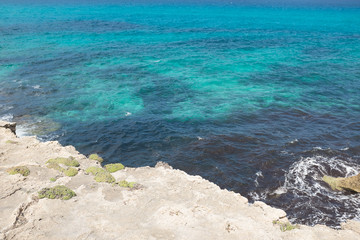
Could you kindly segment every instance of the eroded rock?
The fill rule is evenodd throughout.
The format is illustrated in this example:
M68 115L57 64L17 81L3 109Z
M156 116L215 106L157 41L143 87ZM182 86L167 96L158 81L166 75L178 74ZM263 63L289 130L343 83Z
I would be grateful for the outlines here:
M10 122L0 121L0 127L8 129L10 129L12 133L16 134L16 123Z
M345 178L336 178L329 176L326 175L321 179L325 182L334 190L340 190L338 191L345 190L349 190L351 191L360 192L360 174L354 176Z
M147 167L127 168L112 174L101 167L98 161L92 161L79 153L72 147L63 147L57 142L40 142L34 137L16 137L9 129L0 128L0 239L27 239L31 240L64 239L186 239L190 240L205 239L213 240L217 239L230 240L236 239L267 240L281 239L286 240L298 239L321 240L360 240L360 227L354 223L344 225L343 230L336 230L323 226L310 227L301 225L299 229L288 223L285 212L271 207L262 202L248 203L247 199L236 193L221 189L214 184L198 176L191 176L182 171L169 168L167 164L159 163L156 168ZM10 175L5 170L17 166L28 166L31 173L27 178L19 174ZM76 192L76 197L68 201L56 200L39 200L39 197L68 198ZM63 171L71 168L77 169L78 173L71 178L66 176ZM5 143L9 140L16 141L16 144ZM78 163L69 161L75 159ZM48 168L54 168L60 172Z

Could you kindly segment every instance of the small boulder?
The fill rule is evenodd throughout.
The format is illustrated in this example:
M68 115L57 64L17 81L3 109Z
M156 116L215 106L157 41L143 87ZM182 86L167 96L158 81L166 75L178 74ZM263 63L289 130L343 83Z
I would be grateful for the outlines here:
M360 192L360 174L354 176L345 178L336 178L329 176L326 175L321 179L325 182L334 190L340 190L338 191L345 190L349 190L351 191Z
M161 161L160 161L156 163L155 168L159 168L162 167L166 169L173 169L168 163Z

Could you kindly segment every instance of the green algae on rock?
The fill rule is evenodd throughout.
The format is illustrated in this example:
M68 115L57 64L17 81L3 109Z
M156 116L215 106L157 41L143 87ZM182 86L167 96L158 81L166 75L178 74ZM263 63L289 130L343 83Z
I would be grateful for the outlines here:
M360 192L360 174L357 175L345 178L336 178L329 176L326 175L321 179L325 182L334 190L340 190L338 191L344 190L348 190L358 192Z
M18 144L18 142L11 140L7 140L6 143L9 144Z
M29 171L28 167L24 166L17 166L15 167L14 167L7 169L7 172L11 175L20 174L24 176L28 176L30 173L30 169Z
M78 167L80 166L79 162L72 157L67 158L59 157L58 158L50 159L45 163L51 163L62 164L68 166L74 167Z
M297 225L293 225L289 222L282 222L278 220L274 220L273 223L275 225L279 225L281 231L283 232L288 231L292 231L290 230L301 228Z
M99 167L93 166L86 169L86 173L90 173L95 176L94 178L96 182L104 182L111 183L115 182L115 178L108 172L104 169Z
M59 165L59 164L52 162L50 163L48 163L47 166L49 168L54 169L58 171L63 172L66 170Z
M38 196L41 200L42 198L57 199L68 200L77 195L76 194L76 193L70 189L65 186L61 185L59 185L52 188L44 188L38 192Z
M117 163L113 164L108 164L104 166L107 171L111 173L124 169L124 165L120 163Z
M50 178L51 183L52 182L54 182L58 179L54 177Z
M128 182L125 180L115 183L121 187L129 188L133 188L137 186L138 184L135 182Z
M58 157L60 158L51 159L46 162L48 168L51 168L64 173L67 176L72 177L78 174L78 169L74 168L80 166L79 162L72 157L66 158ZM68 166L68 168L64 168L59 165L61 164L67 166Z
M101 172L106 172L104 169L96 166L90 166L92 167L88 167L86 170L86 173L89 173L87 174L92 173L90 174L95 175Z
M65 175L71 177L76 176L78 174L78 170L75 168L71 167L67 169L64 171L64 173Z
M91 154L89 157L89 159L97 161L101 163L104 161L103 158L102 158L97 154Z
M99 173L94 177L96 178L94 178L96 182L105 182L110 183L115 182L115 178L109 173L105 172L101 173Z

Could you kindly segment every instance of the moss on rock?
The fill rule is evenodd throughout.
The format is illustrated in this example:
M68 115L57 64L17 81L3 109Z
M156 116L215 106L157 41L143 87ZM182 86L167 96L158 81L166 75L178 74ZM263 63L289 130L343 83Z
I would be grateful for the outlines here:
M6 143L9 144L18 144L18 142L11 140L7 140Z
M78 167L80 164L74 158L70 157L71 158L59 158L51 159L47 161L47 167L62 172L67 176L73 177L74 176L78 174L78 169L77 169L73 167ZM60 164L62 164L69 167L65 168L61 167Z
M104 166L107 171L111 173L124 169L124 165L120 163L117 163L113 164L108 164Z
M93 166L86 169L86 173L90 173L95 176L95 178L94 176L95 181L100 182L104 182L111 183L115 182L115 178L108 172L104 169L99 167Z
M103 158L102 158L97 154L91 154L89 157L89 159L97 161L101 163L104 161Z
M49 168L54 169L58 171L63 172L66 170L59 165L59 164L52 162L50 163L48 163L47 166Z
M76 193L70 189L62 185L59 185L52 188L44 188L38 192L38 195L40 199L44 198L55 199L59 199L66 200L70 199L75 196L76 196Z
M300 228L299 225L293 225L289 222L281 222L278 220L274 220L273 223L275 225L279 225L281 231L283 232L287 231L291 231L291 230Z
M101 172L106 172L105 169L95 166L92 166L86 169L86 173L89 173L87 174L92 173L90 174L95 175Z
M67 158L59 157L54 159L50 159L46 162L49 163L53 163L62 164L66 166L73 167L78 167L80 166L79 162L72 157Z
M133 188L137 186L138 184L135 182L128 182L124 180L122 181L115 183L121 187L129 188Z
M78 170L75 168L71 167L67 169L64 171L64 173L65 175L71 177L76 176L78 174Z
M24 166L17 166L15 167L14 167L7 169L7 172L11 175L20 174L24 176L28 176L30 173L30 169L29 171L28 167Z
M54 177L50 178L51 183L52 182L54 182L58 179Z
M115 179L110 173L106 172L101 172L103 173L99 173L94 177L96 178L94 178L96 182L104 182L111 183L115 182Z

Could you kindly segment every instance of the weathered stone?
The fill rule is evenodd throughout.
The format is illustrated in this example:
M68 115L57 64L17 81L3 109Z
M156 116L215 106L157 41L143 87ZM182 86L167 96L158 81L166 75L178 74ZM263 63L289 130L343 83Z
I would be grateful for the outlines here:
M173 169L169 164L165 162L160 161L156 163L155 168L164 167L162 168L169 169Z
M192 240L203 239L220 239L228 240L237 239L266 240L282 239L287 240L297 239L320 240L360 240L360 227L354 223L345 225L341 231L322 226L311 227L302 225L298 228L289 224L284 211L270 207L262 202L248 203L246 199L238 194L224 190L199 176L191 176L180 170L165 169L165 166L152 167L126 168L113 174L100 167L98 161L92 161L80 154L73 147L62 147L58 142L41 142L33 137L17 137L10 131L0 126L0 239L27 239L31 240L66 239L184 239ZM66 159L73 155L80 166L76 167L78 173L72 177L64 176L62 169L72 166ZM18 174L10 175L6 172L8 168L27 165L31 173L27 178ZM6 141L16 139L17 144L7 144ZM48 166L61 170L58 174ZM49 198L54 200L41 200L37 198ZM76 196L68 201L60 200ZM56 159L61 155L65 159ZM94 175L96 182L89 174Z
M12 122L10 122L0 121L0 127L3 128L10 129L15 135L16 133L16 123Z
M354 176L345 178L336 178L329 176L326 175L322 178L324 182L325 182L334 190L348 190L358 192L360 192L360 174Z

